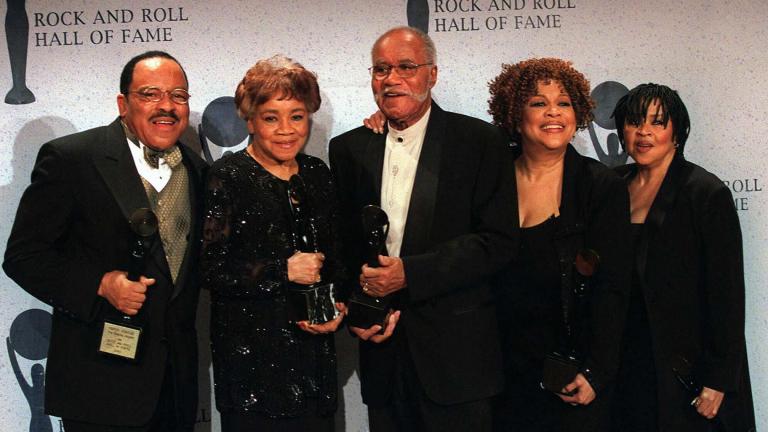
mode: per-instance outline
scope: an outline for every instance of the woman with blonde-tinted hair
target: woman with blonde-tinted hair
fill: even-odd
[[[339,316],[324,323],[312,324],[308,321],[292,322],[287,297],[290,288],[337,281],[344,273],[337,259],[337,235],[335,197],[329,170],[321,159],[300,153],[310,132],[310,117],[320,107],[321,99],[315,75],[288,57],[276,56],[258,62],[248,70],[237,88],[235,101],[239,115],[246,121],[251,138],[246,149],[216,161],[209,170],[205,203],[204,241],[202,263],[203,286],[210,289],[212,302],[211,331],[216,405],[221,414],[223,431],[277,430],[286,431],[333,431],[337,392],[336,359],[333,336],[344,315],[344,304],[338,303]],[[311,218],[317,251],[300,252],[296,242],[295,218],[298,207]],[[298,194],[293,178],[298,175],[303,182],[303,191]]]
[[[577,130],[587,127],[594,104],[590,96],[589,81],[568,62],[554,58],[542,58],[503,66],[502,72],[490,83],[490,112],[496,124],[509,132],[518,154],[512,166],[518,211],[516,220],[510,221],[520,227],[519,257],[499,276],[497,309],[501,330],[506,379],[506,391],[499,399],[495,416],[495,428],[500,431],[605,431],[609,420],[610,383],[617,369],[618,348],[623,326],[630,267],[628,194],[625,186],[617,175],[598,162],[578,154],[570,143]]]

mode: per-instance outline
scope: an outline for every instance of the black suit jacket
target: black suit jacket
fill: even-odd
[[[672,431],[698,431],[706,421],[687,404],[691,400],[673,375],[672,367],[680,367],[681,359],[685,359],[702,385],[725,392],[725,396],[719,415],[727,431],[747,432],[755,424],[747,363],[744,333],[745,307],[741,232],[737,213],[729,189],[715,176],[678,155],[673,160],[646,218],[644,235],[636,246],[635,260],[644,296],[652,338],[657,379],[660,429]],[[628,165],[616,169],[629,182],[637,173],[637,165]]]
[[[105,272],[127,269],[132,237],[127,217],[137,208],[150,206],[134,163],[120,121],[111,124],[51,141],[41,148],[32,175],[32,181],[22,197],[7,247],[3,266],[7,274],[32,295],[53,307],[53,320],[47,365],[45,405],[47,413],[69,419],[93,423],[132,426],[145,424],[153,414],[168,363],[173,371],[172,380],[180,414],[190,425],[194,420],[197,398],[197,358],[195,316],[198,294],[196,270],[200,235],[199,191],[204,162],[182,145],[183,159],[189,175],[193,224],[187,254],[174,287],[160,241],[155,241],[144,274],[155,279],[141,313],[145,321],[138,363],[108,357],[97,352],[103,319],[123,315],[96,293],[101,279]]]
[[[401,251],[408,287],[398,293],[402,314],[395,332],[404,332],[416,371],[428,398],[442,404],[458,403],[491,396],[500,392],[503,386],[496,319],[488,276],[510,260],[515,249],[517,228],[510,223],[516,207],[516,196],[508,191],[504,177],[506,163],[511,161],[504,136],[497,128],[477,119],[444,111],[433,103],[414,183]],[[360,211],[367,204],[379,204],[386,135],[377,135],[362,126],[332,139],[329,152],[332,171],[338,186],[345,251],[350,269],[359,269],[363,262]],[[379,406],[388,402],[392,378],[396,345],[392,339],[384,343],[360,342],[361,381],[363,400],[368,405]]]

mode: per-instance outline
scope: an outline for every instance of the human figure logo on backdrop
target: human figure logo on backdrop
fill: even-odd
[[[407,0],[407,17],[409,26],[417,28],[425,33],[428,33],[429,25],[429,6],[427,0]]]
[[[615,106],[619,99],[628,93],[628,88],[619,82],[611,81],[605,81],[594,88],[591,94],[596,103],[596,107],[593,109],[594,119],[588,126],[590,138],[596,153],[600,161],[609,167],[614,167],[626,164],[628,157],[627,153],[621,150],[617,134],[615,133],[616,127],[612,114]],[[596,133],[593,122],[602,128],[611,131],[615,131],[609,133],[606,140],[606,145],[607,153],[603,148]]]
[[[5,103],[17,105],[22,104],[28,104],[35,101],[35,95],[26,87],[26,73],[27,53],[29,29],[29,22],[25,8],[25,0],[7,0],[7,8],[5,24],[6,37],[9,55],[13,85],[5,97]]]
[[[44,366],[40,363],[35,363],[31,369],[31,384],[27,382],[18,363],[17,354],[29,360],[38,361],[46,358],[49,344],[51,324],[51,313],[38,309],[29,309],[19,314],[14,320],[10,329],[10,335],[6,338],[8,353],[12,368],[24,395],[30,406],[31,416],[29,428],[29,432],[52,432],[52,427],[50,417],[44,413]]]
[[[209,164],[220,157],[245,147],[245,141],[248,136],[247,124],[237,114],[233,96],[224,96],[215,99],[206,106],[198,130],[201,145],[205,159]],[[211,145],[228,149],[218,154],[212,154]]]

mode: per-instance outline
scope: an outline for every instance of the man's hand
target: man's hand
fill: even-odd
[[[366,264],[362,266],[361,275],[359,280],[364,292],[369,295],[375,297],[382,297],[404,288],[406,284],[404,269],[402,260],[398,257],[391,257],[379,255],[379,262],[381,266],[376,268],[370,267]]]
[[[311,334],[316,334],[314,335],[331,333],[335,332],[347,313],[347,309],[344,303],[339,302],[335,304],[336,308],[339,312],[339,315],[334,319],[324,323],[318,324],[310,324],[307,320],[296,322],[299,328]]]
[[[146,299],[146,294],[147,288],[155,283],[155,279],[148,278],[141,276],[139,281],[135,282],[127,279],[127,273],[122,271],[111,271],[103,275],[98,289],[97,294],[107,299],[112,306],[124,313],[131,316],[137,314]]]
[[[560,394],[558,395],[563,401],[572,405],[588,405],[595,399],[596,395],[593,388],[583,374],[580,373],[576,375],[573,381],[566,386],[563,390],[564,393],[576,392],[572,396],[568,396]]]
[[[400,317],[401,311],[393,311],[388,318],[386,328],[383,334],[378,334],[381,329],[381,325],[374,325],[368,329],[364,329],[350,326],[350,330],[362,340],[376,343],[380,343],[390,338],[394,331],[397,323]]]

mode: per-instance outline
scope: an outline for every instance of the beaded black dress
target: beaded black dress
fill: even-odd
[[[205,200],[204,241],[201,261],[203,284],[211,293],[211,335],[216,405],[221,413],[258,413],[275,419],[310,415],[326,416],[335,412],[337,393],[336,358],[333,335],[310,335],[288,320],[286,306],[287,260],[294,252],[291,234],[291,217],[287,194],[287,182],[272,175],[243,150],[216,161],[209,170]],[[312,214],[315,219],[320,250],[326,257],[321,274],[323,282],[338,282],[344,273],[337,259],[336,201],[330,173],[323,160],[298,153],[299,174],[304,181]]]

